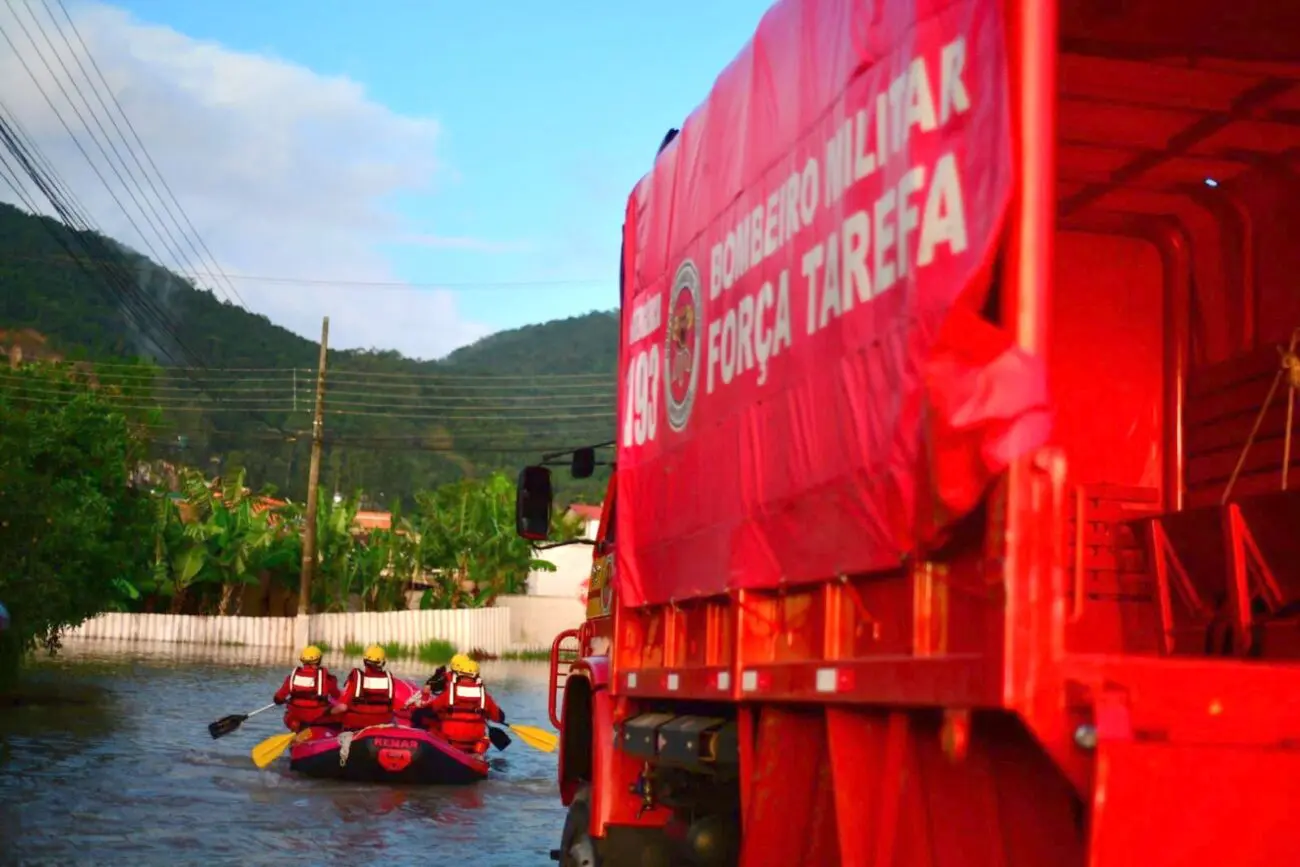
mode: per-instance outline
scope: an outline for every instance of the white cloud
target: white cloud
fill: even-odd
[[[233,280],[246,306],[307,337],[318,337],[321,315],[331,316],[331,346],[395,348],[413,357],[436,357],[486,334],[490,329],[459,317],[451,292],[356,287],[327,281],[393,282],[397,279],[378,246],[404,230],[385,204],[395,195],[428,190],[442,177],[436,154],[439,127],[433,119],[402,116],[371,100],[359,84],[266,56],[242,53],[137,20],[117,8],[95,4],[69,7],[86,46],[191,222],[226,274],[292,276],[327,282],[289,287]],[[17,55],[0,36],[0,99],[17,118],[103,232],[147,253],[146,237],[168,266],[177,261],[160,239],[160,231],[182,237],[155,199],[89,85],[104,86],[56,6],[52,20],[39,2],[0,5],[0,25],[18,49]],[[91,136],[115,143],[137,181],[131,184],[160,229],[148,225]],[[136,230],[77,148],[81,142],[141,230]],[[493,243],[469,238],[447,238],[442,245],[493,252]],[[101,132],[77,91],[86,97],[108,133]],[[79,119],[60,88],[60,82],[83,114]],[[7,187],[0,183],[0,195],[17,204]],[[118,119],[128,143],[135,144],[131,131]],[[56,25],[62,25],[72,48],[65,45]],[[56,115],[36,84],[55,102]],[[111,113],[118,118],[113,102],[102,93]],[[189,270],[209,271],[208,264],[194,264]],[[176,244],[190,258],[189,245]],[[36,80],[22,66],[25,59]]]

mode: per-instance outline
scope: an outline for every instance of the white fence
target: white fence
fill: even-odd
[[[310,616],[309,639],[341,650],[346,644],[400,643],[412,648],[433,640],[445,640],[461,650],[479,649],[498,656],[510,648],[510,607],[476,609],[323,614]],[[114,641],[146,641],[214,645],[234,645],[293,649],[295,644],[295,617],[236,617],[110,613],[99,616],[63,633],[67,638]]]

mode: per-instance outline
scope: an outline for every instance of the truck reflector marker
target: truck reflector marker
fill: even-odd
[[[726,671],[717,672],[716,682],[716,686],[719,691],[726,691],[730,689],[730,673]]]
[[[834,668],[821,668],[816,671],[815,689],[819,693],[833,693],[851,690],[854,683],[853,671]]]
[[[742,673],[742,691],[747,692],[752,692],[770,689],[772,682],[772,675],[768,672],[761,672],[754,670],[747,670]]]
[[[679,689],[680,679],[679,674],[675,673],[668,673],[665,678],[665,686],[668,691],[676,691]]]
[[[636,671],[628,673],[626,681],[628,689],[636,689],[638,677]]]

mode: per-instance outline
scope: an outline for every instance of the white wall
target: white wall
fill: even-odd
[[[503,596],[497,598],[496,605],[510,612],[510,645],[516,649],[548,649],[560,632],[578,627],[584,622],[586,615],[585,604],[576,598],[532,596]]]
[[[556,566],[556,572],[533,570],[527,578],[527,594],[532,596],[576,598],[583,599],[583,585],[590,575],[593,553],[593,546],[576,544],[545,550],[535,550],[534,557],[550,562]],[[596,539],[599,528],[599,521],[587,521],[583,536],[592,541]]]
[[[557,567],[555,572],[536,570],[530,572],[527,581],[527,592],[529,596],[558,597],[572,600],[582,598],[583,584],[589,578],[592,565],[593,548],[588,545],[572,545],[559,548],[536,552],[535,557],[552,563]]]

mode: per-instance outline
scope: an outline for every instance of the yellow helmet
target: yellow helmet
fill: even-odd
[[[314,665],[319,663],[322,658],[322,652],[320,648],[314,645],[310,645],[303,649],[300,655],[300,662],[304,664]]]
[[[479,664],[466,654],[458,653],[452,657],[449,664],[449,668],[453,673],[477,676],[479,672]]]
[[[367,647],[363,655],[363,661],[381,667],[386,664],[386,654],[383,648],[378,645],[372,645]]]

